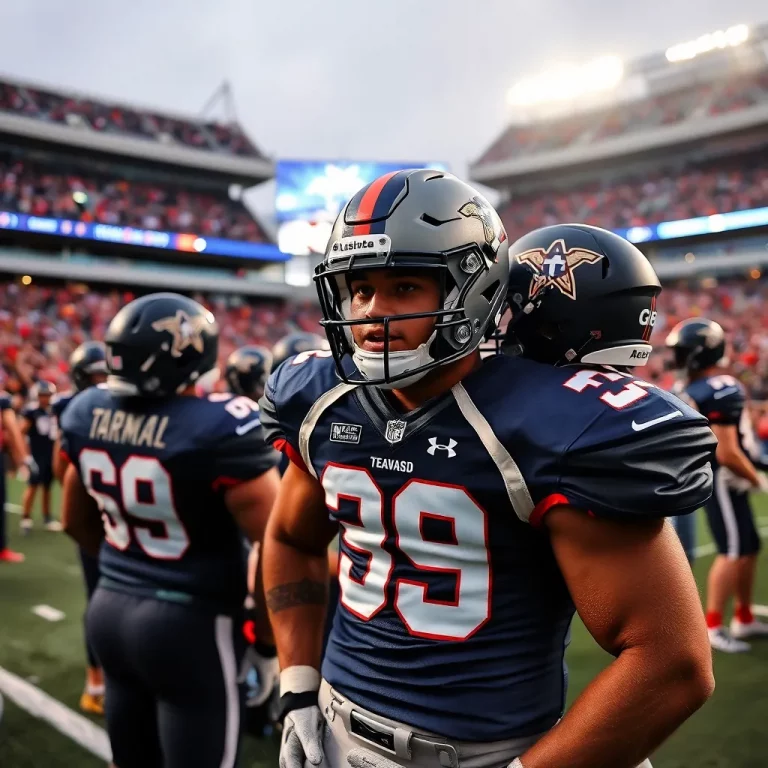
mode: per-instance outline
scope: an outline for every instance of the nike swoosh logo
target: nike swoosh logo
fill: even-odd
[[[669,420],[683,415],[681,411],[677,410],[646,422],[638,423],[633,420],[631,425],[634,431],[640,431]]]
[[[725,389],[716,391],[714,392],[713,397],[716,399],[720,399],[728,395],[739,392],[739,388],[735,387],[730,387]]]
[[[238,426],[235,431],[237,435],[241,436],[247,433],[256,427],[260,425],[260,420],[261,419],[257,418],[243,425]]]

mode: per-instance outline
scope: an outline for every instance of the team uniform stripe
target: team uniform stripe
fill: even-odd
[[[381,192],[389,180],[399,172],[394,171],[380,177],[370,184],[363,194],[358,204],[357,209],[351,217],[358,221],[370,221],[373,217],[374,208]],[[370,234],[370,223],[354,224],[352,235],[361,235]]]

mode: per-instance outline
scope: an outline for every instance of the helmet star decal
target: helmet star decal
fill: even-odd
[[[185,349],[191,345],[197,352],[202,354],[204,350],[204,342],[202,338],[203,331],[208,329],[210,322],[206,316],[200,315],[191,317],[182,310],[178,310],[175,316],[163,318],[152,323],[152,328],[157,332],[167,331],[172,335],[173,339],[170,349],[172,357],[180,357]]]
[[[545,288],[553,286],[570,299],[576,300],[576,287],[574,270],[583,264],[595,264],[603,258],[603,254],[581,248],[567,249],[563,239],[557,239],[546,250],[539,248],[522,252],[516,256],[517,261],[532,268],[534,273],[530,287],[529,298],[533,298]]]

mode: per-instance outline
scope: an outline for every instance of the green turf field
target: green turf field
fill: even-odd
[[[84,667],[81,618],[84,608],[84,595],[75,547],[65,535],[47,532],[39,526],[25,539],[18,535],[18,515],[10,514],[9,524],[12,546],[28,556],[24,565],[0,565],[0,667],[21,676],[76,711],[83,683]],[[712,700],[663,746],[654,759],[654,768],[765,768],[768,764],[768,641],[755,643],[752,654],[738,656],[716,655],[717,689]],[[105,764],[42,721],[6,701],[5,713],[0,726],[0,768],[80,768],[94,768]],[[610,659],[596,646],[579,622],[575,622],[572,644],[568,652],[572,698]],[[275,744],[246,739],[241,767],[264,768],[277,765]],[[32,614],[31,607],[45,603],[65,613],[65,619],[52,623]],[[768,605],[768,555],[762,555],[757,601]],[[699,583],[703,584],[711,556],[700,557],[694,569]],[[768,526],[768,499],[758,498],[757,502],[762,527]],[[20,485],[10,480],[9,501],[19,503]],[[709,541],[704,522],[700,521],[700,545]]]

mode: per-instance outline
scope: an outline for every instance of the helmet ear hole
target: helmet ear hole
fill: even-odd
[[[602,279],[604,280],[608,275],[610,268],[610,262],[607,256],[603,255],[603,257],[601,260]]]

